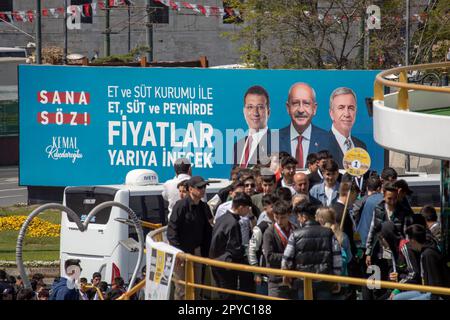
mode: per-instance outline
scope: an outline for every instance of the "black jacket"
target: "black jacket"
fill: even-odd
[[[378,240],[378,235],[381,230],[382,221],[383,222],[388,220],[387,214],[385,208],[385,201],[383,200],[374,208],[374,215],[372,223],[368,234],[366,246],[366,255],[371,256],[380,253],[381,247]],[[400,234],[404,235],[404,221],[406,216],[411,214],[410,210],[398,202],[394,211],[392,215],[391,220],[395,225]]]
[[[265,257],[266,261],[266,267],[270,268],[281,269],[281,265],[284,249],[285,249],[283,245],[279,236],[275,230],[273,225],[270,225],[264,234],[263,239],[263,253]],[[282,282],[282,276],[269,275],[269,281],[276,283]]]
[[[313,172],[308,174],[309,186],[309,191],[315,184],[319,184],[323,182],[323,177],[322,179],[318,172]]]
[[[420,257],[420,253],[412,249],[410,242],[404,242],[404,244],[400,246],[400,250],[399,259],[397,265],[397,271],[399,274],[399,283],[417,284],[421,284],[421,278]]]
[[[446,266],[446,262],[442,254],[436,246],[428,242],[423,247],[421,251],[420,262],[421,267],[423,276],[422,278],[424,285],[444,287],[448,287],[450,284],[450,269]],[[439,297],[433,294],[431,299],[436,299]],[[442,298],[448,299],[448,296]]]
[[[332,240],[334,235],[331,229],[320,226],[320,224],[315,221],[307,221],[303,227],[294,231],[295,247],[295,270],[307,272],[327,274],[333,274],[333,245]]]
[[[349,240],[350,244],[351,251],[353,256],[356,257],[357,253],[357,248],[354,239],[354,228],[352,218],[350,215],[349,210],[350,206],[347,207],[347,212],[345,217],[343,229],[342,231],[346,234]],[[344,211],[345,205],[339,202],[335,202],[337,203],[332,204],[332,208],[335,210],[336,214],[336,221],[340,227]]]
[[[171,245],[178,248],[187,253],[194,254],[196,247],[201,247],[202,256],[208,256],[209,249],[211,238],[211,234],[212,228],[208,220],[212,218],[212,215],[208,205],[201,200],[196,206],[189,195],[187,197],[175,203],[168,225],[167,232],[167,237],[170,244]]]
[[[240,216],[229,211],[216,221],[212,233],[212,237],[209,255],[210,258],[226,262],[241,263],[245,263],[245,250],[242,241],[241,229],[239,224]]]

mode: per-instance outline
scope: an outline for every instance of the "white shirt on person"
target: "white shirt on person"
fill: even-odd
[[[170,216],[172,212],[173,207],[178,200],[180,200],[179,192],[177,186],[181,181],[187,180],[191,178],[191,176],[187,174],[180,174],[171,179],[166,181],[163,185],[163,189],[162,196],[165,200],[169,202],[168,207],[168,219],[170,219]]]
[[[284,177],[281,181],[281,186],[286,188],[290,189],[292,196],[293,196],[297,193],[294,188],[293,185],[294,184],[287,185],[284,179]]]
[[[218,206],[214,219],[214,223],[216,223],[217,219],[224,215],[228,210],[229,212],[232,206],[232,200],[225,202]]]
[[[312,129],[312,125],[310,124],[304,131],[301,135],[302,135],[302,139],[303,161],[303,166],[306,167],[306,161],[308,154],[309,147],[311,138]],[[300,135],[295,128],[291,121],[290,130],[291,156],[296,157],[298,141],[298,138]]]
[[[351,138],[351,134],[350,133],[348,138],[343,135],[332,125],[332,127],[331,129],[338,143],[340,148],[344,155],[348,151],[346,146],[345,143],[347,140],[347,138],[350,142],[350,146],[349,150],[355,147],[354,143]]]
[[[248,160],[250,160],[255,152],[256,152],[258,145],[260,142],[263,136],[267,133],[268,129],[268,127],[266,127],[255,132],[255,129],[251,129],[249,130],[249,134],[252,138],[252,142]],[[241,157],[239,163],[242,163],[245,159],[245,150],[246,150],[249,139],[246,139],[246,140]],[[248,163],[244,164],[247,165],[247,164]]]
[[[327,198],[327,202],[326,205],[329,206],[330,206],[333,198],[332,196],[334,191],[334,188],[330,188],[325,185],[325,194]]]

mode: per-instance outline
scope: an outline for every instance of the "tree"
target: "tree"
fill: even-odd
[[[273,68],[323,68],[327,67],[342,68],[354,67],[357,63],[357,50],[363,43],[363,33],[359,32],[361,28],[361,23],[365,23],[365,19],[361,15],[365,8],[365,0],[347,1],[349,0],[321,1],[288,0],[280,1],[249,0],[242,3],[238,0],[229,0],[240,10],[244,23],[243,27],[231,35],[232,40],[240,41],[244,61],[253,64],[258,68],[269,66]]]
[[[410,18],[410,58],[410,64],[414,64],[427,63],[441,61],[445,60],[445,53],[448,49],[446,42],[450,41],[450,0],[431,0],[429,4],[421,7],[422,1],[410,1],[411,8],[419,8],[418,13],[411,13]],[[405,52],[406,46],[405,39],[406,21],[405,17],[406,7],[406,1],[402,0],[384,1],[381,6],[382,22],[382,29],[371,33],[371,44],[370,49],[371,53],[370,64],[370,68],[378,68],[382,69],[394,67],[400,64],[405,64]]]
[[[239,42],[243,61],[252,64],[257,68],[338,68],[363,68],[363,51],[369,52],[368,68],[383,69],[403,64],[405,58],[406,0],[377,1],[359,0],[310,1],[300,0],[265,1],[261,0],[227,0],[228,6],[238,8],[243,22],[242,27],[229,34],[232,40]],[[449,12],[450,0],[430,0],[427,7],[422,0],[411,1],[411,6],[417,13],[411,14],[410,19],[411,58],[410,63],[432,62],[434,54],[443,60],[446,43],[450,38]],[[366,30],[366,10],[369,4],[379,5],[381,12],[381,30]],[[365,43],[368,37],[370,41]]]
[[[425,10],[420,20],[417,32],[414,34],[413,41],[413,64],[419,63],[440,62],[445,61],[445,56],[450,46],[450,0],[432,0]]]

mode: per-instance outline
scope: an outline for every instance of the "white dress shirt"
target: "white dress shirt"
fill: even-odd
[[[302,134],[302,138],[303,160],[303,166],[306,167],[306,161],[308,154],[311,137],[312,129],[311,123]],[[291,155],[296,158],[296,154],[298,142],[298,138],[300,134],[296,130],[291,122],[290,128],[291,148]]]
[[[254,129],[250,129],[249,132],[249,136],[253,137],[252,138],[252,143],[250,151],[248,160],[250,160],[255,152],[256,152],[258,146],[263,136],[267,133],[268,129],[266,126],[264,129],[260,129],[259,131],[255,131]],[[245,150],[246,150],[249,139],[246,139],[246,140],[241,156],[239,163],[240,165],[245,159]],[[247,165],[247,164],[248,163],[244,164]]]
[[[333,125],[331,129],[344,155],[348,151],[346,145],[345,147],[345,142],[347,139],[347,137],[343,136]],[[351,146],[350,149],[354,148],[355,146],[351,138],[351,133],[348,138],[350,142]]]
[[[232,200],[225,202],[218,206],[214,219],[214,223],[216,223],[217,219],[221,217],[223,215],[228,211],[231,209],[232,205]]]
[[[172,179],[166,181],[163,185],[163,190],[162,195],[164,199],[165,200],[169,202],[168,207],[168,219],[170,219],[170,216],[172,212],[172,209],[175,204],[178,200],[180,200],[179,192],[177,186],[181,181],[190,179],[191,177],[190,175],[184,174],[178,174],[180,175],[176,176]]]

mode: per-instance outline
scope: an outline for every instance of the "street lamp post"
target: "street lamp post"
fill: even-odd
[[[35,57],[36,55],[36,61],[34,61],[38,64],[42,64],[41,52],[42,54],[42,50],[41,23],[41,0],[37,0],[36,3],[36,52]]]
[[[147,46],[149,47],[149,51],[147,53],[147,58],[148,62],[154,61],[153,60],[153,12],[153,8],[151,8],[151,1],[147,0],[147,8],[146,6],[147,12],[147,20],[146,27],[147,35],[146,33],[147,39]]]
[[[68,18],[67,13],[67,0],[64,0],[64,21],[63,25],[64,35],[64,44],[63,63],[66,64],[67,64],[68,46],[68,37],[67,18]]]

